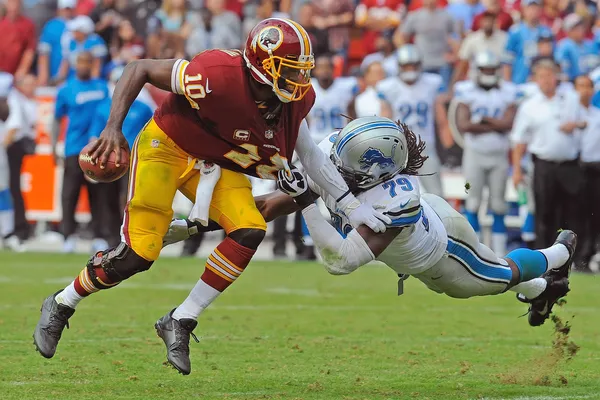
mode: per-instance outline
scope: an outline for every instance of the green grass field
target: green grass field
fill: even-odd
[[[384,267],[368,266],[347,277],[331,277],[316,263],[254,262],[239,280],[201,316],[196,333],[202,342],[191,344],[193,373],[185,378],[164,364],[165,350],[152,325],[156,320],[184,299],[204,268],[200,260],[165,259],[156,263],[152,269],[111,290],[96,294],[81,303],[52,360],[46,360],[34,351],[31,337],[43,298],[67,284],[83,265],[86,257],[38,254],[20,255],[0,253],[0,399],[237,399],[538,399],[600,399],[600,281],[598,277],[573,275],[568,303],[557,313],[564,319],[572,319],[571,339],[582,348],[571,362],[561,361],[552,346],[554,331],[551,321],[539,328],[530,328],[525,318],[517,318],[526,311],[526,305],[516,301],[513,293],[486,298],[455,300],[431,292],[413,278],[406,282],[404,295],[398,298],[395,274]]]

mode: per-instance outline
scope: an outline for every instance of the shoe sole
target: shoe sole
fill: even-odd
[[[188,375],[192,372],[190,371],[185,371],[181,369],[169,359],[169,358],[167,354],[167,363],[178,372],[183,375]],[[165,339],[163,337],[160,332],[162,331],[159,327],[157,322],[154,326],[158,337],[165,343]]]

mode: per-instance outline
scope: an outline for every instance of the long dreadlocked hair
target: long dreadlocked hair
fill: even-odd
[[[423,141],[420,136],[415,134],[406,124],[398,120],[396,123],[405,136],[407,143],[408,159],[407,166],[399,173],[409,175],[419,175],[418,171],[429,157],[422,154],[426,147],[426,142]]]

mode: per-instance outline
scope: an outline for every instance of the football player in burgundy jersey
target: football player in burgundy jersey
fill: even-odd
[[[384,230],[390,219],[370,206],[361,204],[352,193],[329,158],[321,152],[312,139],[305,119],[316,98],[310,82],[310,71],[314,66],[311,42],[304,28],[291,20],[272,18],[260,22],[250,33],[243,52],[232,50],[210,50],[199,54],[190,60],[138,60],[127,66],[115,90],[109,119],[91,157],[104,166],[111,152],[127,145],[121,129],[129,108],[146,82],[171,92],[140,133],[132,149],[128,199],[122,230],[122,243],[118,246],[95,254],[72,283],[43,302],[41,316],[33,334],[36,348],[46,358],[53,357],[62,332],[80,300],[97,291],[113,287],[137,273],[147,270],[158,257],[173,214],[172,201],[177,189],[194,202],[200,175],[197,163],[210,162],[222,167],[221,176],[213,189],[208,217],[222,226],[228,234],[208,258],[201,278],[185,301],[157,321],[155,328],[167,347],[167,360],[181,373],[190,374],[189,341],[200,313],[243,272],[265,235],[266,223],[255,204],[246,174],[268,179],[276,179],[278,170],[289,170],[288,161],[295,149],[309,176],[337,200],[338,208],[354,226],[366,225],[377,232]],[[117,164],[121,161],[117,150]]]

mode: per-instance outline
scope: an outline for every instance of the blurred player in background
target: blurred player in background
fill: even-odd
[[[333,59],[331,55],[322,55],[316,57],[312,83],[316,96],[315,103],[308,116],[309,126],[314,139],[318,143],[325,137],[334,130],[343,128],[347,123],[347,119],[341,115],[348,115],[348,106],[352,99],[357,88],[357,80],[353,77],[346,77],[334,78],[334,70]]]
[[[90,142],[89,131],[96,109],[108,95],[108,89],[106,81],[92,77],[93,57],[90,52],[80,52],[77,56],[76,75],[70,79],[59,89],[56,100],[53,130],[52,135],[55,159],[59,159],[56,145],[60,130],[60,123],[63,118],[68,118],[68,125],[65,133],[64,146],[64,173],[61,197],[62,202],[62,232],[65,240],[62,252],[69,253],[75,252],[77,225],[75,219],[76,207],[82,185],[86,186],[88,192],[92,217],[91,227],[94,234],[94,239],[92,243],[92,251],[99,251],[107,246],[106,237],[110,236],[107,229],[108,225],[104,225],[105,194],[101,186],[86,179],[79,165],[79,152]]]
[[[377,90],[391,106],[394,118],[408,125],[426,144],[426,150],[427,159],[419,172],[419,177],[425,190],[429,193],[443,196],[440,172],[440,163],[436,150],[436,143],[435,124],[444,125],[440,119],[446,115],[443,98],[440,94],[443,89],[443,83],[441,75],[421,71],[421,57],[416,47],[412,45],[403,45],[397,53],[400,70],[399,76],[387,78],[377,84]]]
[[[376,87],[378,83],[386,78],[386,74],[381,62],[377,61],[373,62],[365,66],[362,72],[365,89],[353,99],[348,108],[348,115],[352,118],[371,116],[380,116],[392,118],[393,114],[390,105],[384,100],[382,95],[377,92]]]
[[[592,40],[586,38],[586,23],[582,17],[576,14],[570,14],[564,19],[563,24],[564,29],[567,33],[567,37],[559,41],[556,48],[556,60],[560,65],[563,72],[568,80],[572,81],[580,75],[587,74],[600,64],[599,44]]]
[[[121,163],[121,149],[128,146],[122,131],[127,112],[146,82],[172,92],[163,102],[137,139],[132,151],[128,198],[122,230],[122,242],[119,246],[96,253],[74,281],[64,289],[47,297],[42,306],[42,314],[34,332],[36,347],[45,358],[54,355],[63,330],[80,300],[97,291],[110,288],[138,273],[148,270],[159,255],[173,215],[172,205],[175,192],[179,190],[198,206],[198,217],[215,221],[225,228],[227,236],[208,257],[202,276],[183,303],[157,321],[154,327],[166,346],[168,360],[181,374],[190,374],[189,341],[201,312],[242,274],[265,235],[266,223],[255,204],[247,174],[265,179],[276,179],[277,171],[283,169],[290,173],[288,160],[295,150],[310,176],[337,199],[339,207],[356,227],[365,224],[377,231],[383,231],[389,218],[357,200],[329,158],[320,151],[310,134],[305,118],[313,105],[315,94],[311,87],[310,75],[314,62],[310,40],[305,30],[298,24],[290,20],[271,18],[260,22],[250,33],[243,52],[236,50],[212,50],[201,53],[188,62],[182,59],[134,61],[127,66],[115,89],[109,120],[90,157],[104,167],[110,154],[116,150],[116,165]]]
[[[509,166],[508,155],[510,144],[508,133],[510,132],[516,111],[517,91],[515,84],[500,80],[500,59],[489,50],[476,54],[474,61],[477,72],[472,80],[459,82],[455,85],[453,101],[458,103],[456,111],[456,124],[458,129],[464,136],[463,169],[466,182],[470,184],[465,205],[467,219],[481,240],[481,231],[478,216],[480,210],[484,186],[489,189],[488,206],[493,215],[491,248],[497,254],[504,255],[506,251],[506,228],[504,219],[507,209],[505,194]]]
[[[13,77],[10,73],[0,72],[0,243],[3,247],[11,250],[20,252],[24,249],[19,239],[14,234],[14,212],[11,195],[10,187],[9,168],[8,157],[6,153],[5,137],[7,133],[6,122],[8,120],[10,111],[8,102],[8,98],[13,82]]]

